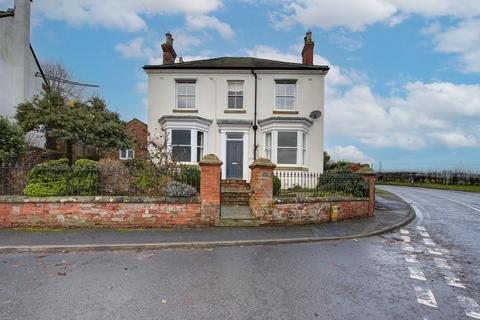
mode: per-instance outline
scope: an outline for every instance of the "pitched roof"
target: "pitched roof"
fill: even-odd
[[[146,70],[165,69],[257,69],[288,70],[321,70],[328,71],[330,66],[324,65],[312,65],[272,60],[249,57],[220,57],[218,58],[208,59],[177,63],[157,65],[146,65],[142,68]]]

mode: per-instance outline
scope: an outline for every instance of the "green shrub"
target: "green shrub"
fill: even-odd
[[[197,194],[197,190],[193,187],[188,184],[177,182],[179,181],[170,181],[167,185],[165,191],[166,189],[166,194],[170,197],[191,197]]]
[[[200,178],[201,174],[200,170],[196,167],[182,167],[180,172],[180,176],[178,180],[182,183],[188,184],[189,185],[197,189],[200,185]]]
[[[68,164],[68,159],[61,159],[45,162],[37,165],[29,172],[27,185],[23,191],[25,195],[32,196],[62,196],[74,194],[83,195],[90,195],[94,194],[96,184],[99,176],[97,168],[97,162],[92,160],[82,159],[76,161],[73,170]]]
[[[273,176],[273,195],[278,195],[280,193],[281,187],[281,181],[279,177],[275,176]]]
[[[24,194],[30,196],[59,196],[68,194],[71,177],[71,170],[68,164],[68,159],[60,159],[58,160],[52,160],[39,164],[32,168],[28,175],[28,183],[24,190]]]
[[[80,159],[75,162],[73,172],[72,182],[70,186],[71,188],[71,193],[84,196],[91,195],[95,194],[95,187],[99,179],[99,174],[97,166],[98,164],[96,161],[87,159]]]
[[[356,197],[366,197],[368,194],[368,185],[364,178],[360,175],[356,173],[351,172],[347,169],[343,169],[339,168],[326,172],[319,177],[317,184],[317,190],[323,192],[327,192],[331,193],[338,194],[348,195]]]

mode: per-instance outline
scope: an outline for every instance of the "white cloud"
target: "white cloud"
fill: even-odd
[[[161,42],[159,41],[152,42],[151,44],[146,44],[144,37],[137,37],[126,43],[119,43],[115,46],[115,50],[119,52],[125,58],[129,58],[146,60],[148,64],[163,64],[163,52],[161,46]],[[192,55],[184,55],[182,60],[186,61],[205,59],[209,58],[209,51],[200,51],[198,55],[190,56]],[[178,56],[182,56],[179,52],[179,50],[176,50]],[[177,60],[178,63],[178,57]]]
[[[277,26],[291,25],[293,20],[308,27],[320,27],[328,29],[335,27],[345,27],[353,31],[361,31],[367,26],[380,21],[385,21],[391,17],[397,10],[395,6],[382,0],[366,0],[362,1],[354,0],[296,0],[284,6],[288,13],[280,17],[281,21]]]
[[[206,0],[184,1],[158,0],[144,0],[140,1],[124,0],[104,0],[100,1],[96,0],[44,0],[33,3],[32,8],[34,14],[42,18],[63,21],[72,26],[80,26],[87,25],[104,27],[110,29],[116,29],[130,32],[134,32],[147,29],[147,24],[143,17],[170,14],[184,14],[188,17],[193,16],[200,16],[203,20],[207,20],[210,24],[206,23],[205,27],[213,28],[224,34],[230,26],[214,17],[208,16],[208,14],[219,9],[223,4],[221,0]]]
[[[188,14],[186,17],[187,22],[187,26],[193,29],[206,29],[208,28],[216,30],[223,38],[228,39],[232,39],[234,36],[234,32],[230,26],[230,25],[226,23],[221,21],[217,18],[203,14]]]
[[[480,1],[464,0],[367,0],[360,1],[355,0],[296,0],[292,1],[285,1],[283,13],[273,13],[274,27],[279,28],[287,28],[296,23],[300,23],[306,27],[319,27],[327,29],[338,27],[343,27],[353,31],[362,31],[368,26],[379,22],[388,23],[391,27],[401,22],[409,16],[414,14],[429,18],[449,16],[460,18],[470,18],[480,15]]]
[[[327,136],[347,137],[373,147],[398,147],[411,150],[420,149],[433,144],[439,144],[451,147],[474,146],[480,141],[480,133],[477,125],[480,121],[480,85],[467,85],[439,82],[430,83],[416,82],[406,83],[403,89],[404,96],[399,96],[383,98],[375,96],[367,85],[354,85],[342,95],[327,99],[325,115]]]
[[[355,146],[352,145],[344,146],[337,145],[332,148],[327,149],[327,151],[331,157],[335,161],[346,161],[358,163],[369,163],[369,164],[374,162],[373,158],[365,154]]]
[[[441,143],[446,145],[450,147],[471,147],[480,145],[478,138],[472,135],[467,135],[462,132],[435,132],[429,135],[434,139],[435,139]]]
[[[246,55],[254,57],[274,60],[301,63],[301,49],[295,48],[297,47],[292,47],[290,51],[286,53],[281,52],[273,47],[262,45],[258,45],[253,48],[245,50]],[[314,64],[323,65],[330,65],[330,70],[326,79],[327,85],[334,86],[348,85],[353,83],[351,78],[345,74],[341,68],[335,65],[333,65],[325,58],[319,55],[314,55]]]
[[[439,52],[454,53],[459,54],[459,62],[460,60],[462,70],[466,72],[480,72],[480,19],[471,19],[460,22],[457,26],[450,28],[443,32],[438,29],[434,36],[434,40],[436,44],[435,50]]]

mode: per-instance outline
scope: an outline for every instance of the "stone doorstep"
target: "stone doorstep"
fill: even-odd
[[[259,226],[260,222],[252,215],[249,206],[241,205],[222,205],[221,210],[220,219],[215,222],[215,226],[222,227],[240,227]]]

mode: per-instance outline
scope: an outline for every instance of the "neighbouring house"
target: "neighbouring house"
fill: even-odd
[[[133,148],[129,149],[122,149],[118,150],[117,156],[119,160],[144,159],[147,157],[147,149],[148,135],[147,124],[140,120],[136,118],[134,118],[127,123],[127,130],[133,138],[134,142]]]
[[[30,18],[31,0],[14,0],[14,9],[9,9],[5,11],[0,11],[0,101],[0,115],[9,116],[14,116],[16,106],[26,100],[30,100],[33,96],[40,93],[43,85],[48,83],[33,49],[30,43]]]
[[[173,36],[167,32],[166,41],[162,44],[163,56],[163,65],[145,65],[144,69],[148,76],[148,131],[152,134],[165,136],[175,156],[186,164],[197,164],[204,155],[210,153],[218,155],[223,163],[221,172],[224,179],[237,179],[250,180],[249,164],[259,157],[267,158],[277,165],[277,170],[309,171],[319,173],[323,171],[324,129],[324,78],[330,68],[325,65],[313,65],[314,45],[311,32],[307,32],[301,54],[302,63],[295,63],[247,57],[224,57],[186,62],[174,62],[177,55],[173,47]]]

